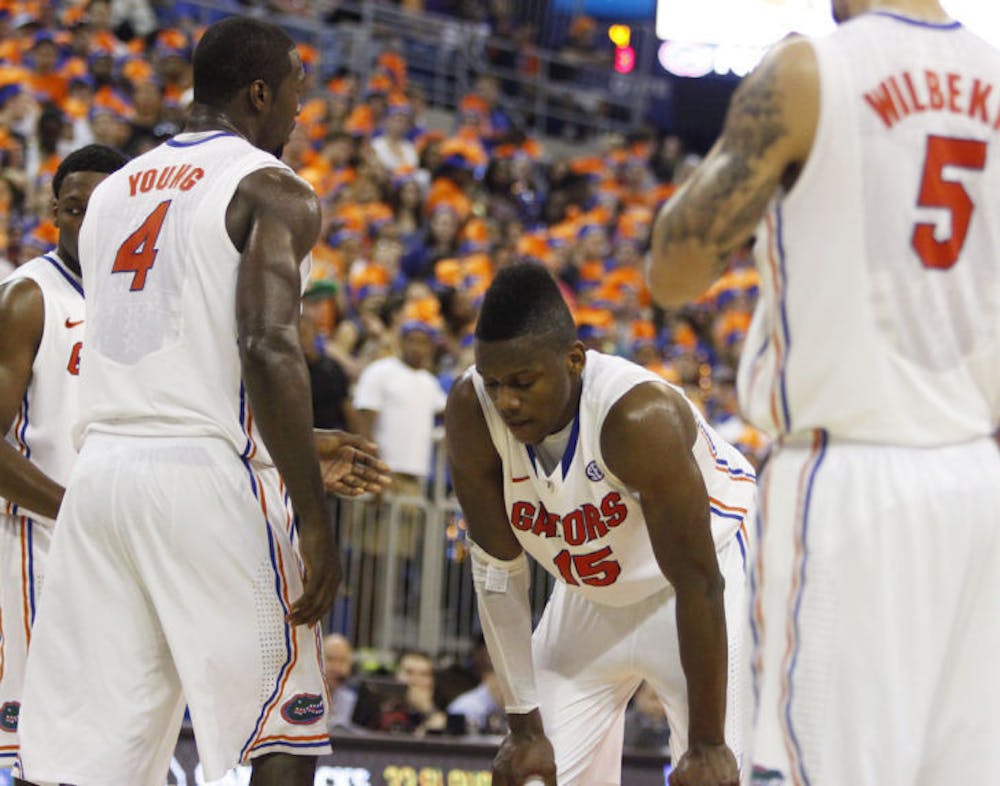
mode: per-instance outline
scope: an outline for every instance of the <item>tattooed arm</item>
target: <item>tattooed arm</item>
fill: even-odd
[[[696,298],[722,273],[731,254],[749,240],[767,205],[784,179],[804,163],[811,147],[819,115],[819,79],[813,46],[800,38],[779,43],[734,93],[721,136],[695,173],[659,213],[653,226],[651,260],[647,276],[655,300],[662,306],[680,305]]]

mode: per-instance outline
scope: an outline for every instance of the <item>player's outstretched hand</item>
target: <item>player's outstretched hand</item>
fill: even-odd
[[[688,749],[670,775],[669,786],[739,786],[739,775],[737,761],[727,745],[695,745]]]
[[[556,769],[552,745],[546,736],[510,733],[504,739],[493,762],[492,781],[493,786],[524,786],[530,782],[539,782],[547,786],[556,786]]]
[[[317,455],[320,461],[325,490],[344,496],[357,496],[367,493],[380,493],[391,484],[391,474],[388,466],[378,458],[377,446],[359,435],[337,430],[314,430],[314,439]]]
[[[341,581],[342,571],[339,553],[336,547],[331,526],[328,521],[320,521],[310,525],[300,521],[299,548],[305,572],[304,592],[291,608],[288,619],[293,625],[312,625],[321,619],[333,605]]]

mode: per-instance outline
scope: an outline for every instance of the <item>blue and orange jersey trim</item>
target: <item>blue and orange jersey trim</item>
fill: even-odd
[[[84,293],[82,282],[76,276],[67,269],[64,263],[56,257],[50,254],[47,254],[42,257],[51,264],[83,299]]]
[[[300,650],[297,632],[286,621],[285,626],[285,642],[286,658],[275,680],[274,689],[262,707],[252,731],[240,750],[240,761],[246,761],[254,751],[270,747],[316,748],[329,745],[328,735],[306,734],[300,736],[283,734],[266,736],[264,731],[273,712],[283,697],[287,683],[298,661]],[[272,532],[268,517],[268,506],[264,485],[251,466],[248,457],[244,456],[243,460],[251,479],[255,490],[254,494],[260,503],[268,538],[269,556],[275,575],[275,590],[284,615],[288,614],[291,607],[284,555]],[[286,506],[286,521],[290,521],[289,510]]]
[[[720,456],[714,442],[703,424],[699,422],[698,429],[704,438],[711,456],[715,465],[715,470],[727,475],[732,481],[756,483],[756,476],[753,472],[747,471],[739,467],[733,467],[726,458]]]
[[[792,706],[794,699],[794,679],[800,642],[800,610],[807,580],[809,512],[816,476],[825,456],[829,435],[823,430],[815,430],[809,455],[800,471],[797,490],[795,519],[796,523],[792,577],[788,600],[788,622],[786,630],[786,652],[783,660],[780,705],[784,714],[786,747],[794,786],[808,786],[810,780],[806,772],[800,743],[796,734],[792,717]]]
[[[19,453],[25,458],[31,460],[31,451],[26,434],[29,423],[29,401],[27,391],[23,396],[21,405],[18,410],[11,432],[14,438],[15,446]],[[17,516],[19,505],[6,500],[6,515]]]
[[[224,137],[235,137],[236,134],[226,131],[220,131],[216,133],[196,140],[188,141],[181,141],[174,137],[168,139],[165,143],[167,146],[177,148],[185,148],[199,145]]]
[[[767,260],[774,289],[778,312],[773,324],[770,341],[774,346],[775,368],[770,395],[770,408],[773,422],[778,432],[787,433],[792,429],[787,397],[786,375],[787,359],[791,344],[786,304],[787,286],[787,270],[783,239],[783,220],[780,206],[776,206],[773,211],[769,211],[765,216],[765,225],[767,232]]]

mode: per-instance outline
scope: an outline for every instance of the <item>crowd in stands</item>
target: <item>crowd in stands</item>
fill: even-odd
[[[480,300],[496,269],[522,260],[545,266],[556,275],[577,320],[580,338],[590,347],[626,356],[682,387],[726,437],[757,461],[766,449],[762,436],[738,419],[733,374],[757,295],[757,279],[748,250],[736,254],[721,280],[696,303],[669,313],[654,308],[643,280],[642,266],[655,213],[690,170],[680,139],[646,131],[600,139],[585,155],[555,157],[504,110],[500,82],[481,75],[461,101],[449,129],[430,128],[423,91],[409,80],[406,58],[391,37],[372,47],[366,79],[345,68],[327,78],[322,68],[322,53],[303,43],[299,48],[311,85],[283,160],[314,187],[322,202],[324,223],[304,301],[302,340],[312,375],[316,425],[377,434],[379,401],[387,400],[369,377],[357,402],[353,394],[370,365],[390,356],[398,361],[379,372],[408,380],[416,369],[436,378],[443,392],[472,360],[472,333]],[[62,3],[0,0],[0,276],[56,245],[51,213],[51,179],[62,156],[95,140],[136,156],[180,131],[191,94],[191,54],[200,29],[179,14],[184,4],[153,6],[145,0],[94,0]],[[487,704],[490,677],[481,669],[479,694],[467,702]],[[425,408],[438,413],[444,399],[428,393]],[[495,723],[488,712],[468,722],[477,729]],[[420,480],[420,464],[392,469]],[[266,6],[294,13],[294,0]],[[418,334],[421,350],[414,352],[407,338]],[[579,37],[588,34],[590,24],[578,24]],[[234,10],[262,4],[233,2]]]

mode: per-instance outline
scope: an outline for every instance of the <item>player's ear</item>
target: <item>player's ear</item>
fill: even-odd
[[[52,221],[54,225],[57,229],[61,229],[60,224],[59,217],[59,213],[58,198],[53,198],[50,203]]]
[[[264,80],[258,79],[252,82],[250,86],[250,100],[255,109],[262,109],[267,100],[270,93],[270,89]]]
[[[570,372],[577,375],[582,374],[586,361],[586,347],[581,341],[577,340],[571,346],[567,355],[567,366]]]

